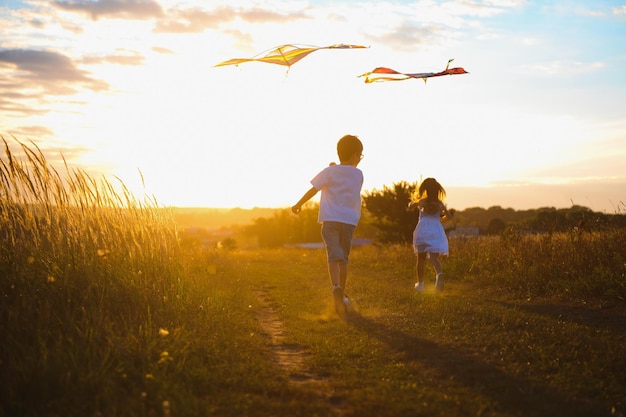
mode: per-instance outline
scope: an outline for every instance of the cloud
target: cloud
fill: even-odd
[[[14,69],[13,77],[18,80],[27,81],[33,86],[46,87],[47,92],[57,94],[69,94],[75,91],[72,87],[59,85],[55,87],[55,82],[69,82],[73,84],[82,84],[95,91],[104,90],[108,87],[106,83],[90,78],[87,72],[77,68],[71,59],[64,55],[56,52],[21,49],[11,49],[7,50],[0,50],[0,65],[8,69]]]
[[[45,102],[47,96],[74,95],[82,88],[94,91],[103,91],[109,88],[107,83],[90,77],[88,72],[79,69],[70,58],[57,52],[22,49],[0,49],[0,80],[0,105],[1,110],[15,113],[30,114],[43,111],[39,109],[34,111],[28,103],[34,101],[40,104]]]
[[[238,13],[238,17],[250,23],[284,23],[300,19],[306,19],[310,18],[306,14],[301,12],[287,13],[278,13],[257,7],[251,9],[246,11],[242,11]]]
[[[624,5],[622,6],[613,8],[612,11],[613,14],[617,16],[626,16],[626,5]]]
[[[224,29],[224,33],[232,36],[236,41],[235,45],[237,49],[252,51],[254,51],[253,44],[254,46],[254,40],[252,35],[248,33],[244,33],[238,30],[234,30]]]
[[[41,143],[39,135],[45,135],[52,134],[52,131],[42,126],[27,126],[20,128],[14,129],[7,134],[0,132],[0,138],[5,140],[13,156],[20,160],[26,160],[26,156],[22,144],[34,152],[40,151],[49,166],[53,167],[58,170],[61,175],[64,175],[64,167],[67,161],[74,168],[80,168],[86,171],[94,171],[88,166],[81,166],[77,161],[84,155],[94,151],[81,145],[74,145],[56,142],[58,143],[51,142]]]
[[[54,137],[54,131],[48,127],[42,126],[34,126],[21,126],[16,128],[10,129],[7,132],[8,134],[17,138],[31,138]]]
[[[558,60],[554,61],[551,61],[526,65],[522,66],[521,68],[524,73],[534,74],[534,75],[547,77],[576,75],[589,73],[597,71],[605,67],[604,62],[590,62],[592,63],[573,61],[563,61]]]
[[[192,8],[180,10],[175,9],[168,11],[167,17],[159,20],[156,24],[154,30],[155,33],[199,33],[207,29],[217,28],[221,23],[231,21],[236,17],[236,13],[231,7],[219,7],[214,10],[209,12],[198,8]]]
[[[378,35],[365,35],[369,40],[390,46],[395,49],[403,51],[417,51],[423,46],[436,43],[439,38],[438,34],[444,29],[433,25],[421,27],[405,23],[388,32]]]
[[[303,12],[282,13],[258,7],[254,7],[250,9],[237,9],[226,6],[222,6],[209,11],[198,8],[176,9],[168,10],[167,16],[159,20],[155,26],[154,33],[199,33],[205,30],[218,28],[221,24],[231,22],[237,19],[256,24],[269,23],[282,23],[292,21],[295,19],[303,19],[308,18]]]
[[[85,58],[81,61],[86,64],[101,64],[105,63],[119,65],[137,66],[143,64],[145,60],[145,57],[135,51],[127,51],[123,49],[117,49],[115,53],[110,55],[104,56],[94,56]]]
[[[149,0],[98,0],[94,1],[88,0],[62,1],[55,0],[52,4],[60,9],[72,12],[76,12],[89,15],[94,20],[101,18],[109,18],[135,20],[146,20],[163,16],[164,12],[160,4],[155,1]]]
[[[35,18],[34,18],[27,22],[33,27],[39,29],[44,29],[45,27],[45,22],[39,19]]]
[[[172,50],[168,48],[156,46],[153,46],[151,49],[155,52],[162,54],[173,54],[176,53]]]
[[[376,20],[372,20],[367,28],[366,37],[374,42],[384,44],[396,50],[406,52],[414,52],[430,46],[439,46],[454,42],[463,41],[469,37],[482,37],[495,36],[483,26],[483,20],[513,11],[522,7],[526,4],[526,0],[494,0],[483,2],[468,0],[454,0],[443,2],[434,2],[427,0],[419,0],[407,4],[382,2],[378,3],[376,9]],[[333,18],[338,19],[338,13],[343,12],[346,21],[354,20],[350,15],[352,9],[333,11]],[[364,16],[370,19],[371,13],[365,12]]]
[[[45,114],[47,112],[28,105],[27,102],[32,99],[37,98],[31,95],[22,94],[11,91],[12,90],[16,91],[18,88],[11,86],[4,86],[1,77],[0,80],[0,110],[5,113],[18,114],[24,116],[32,116]]]

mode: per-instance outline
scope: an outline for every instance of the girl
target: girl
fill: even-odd
[[[436,272],[436,283],[435,288],[438,292],[443,291],[444,282],[443,277],[442,266],[438,255],[448,255],[448,241],[442,223],[453,218],[442,201],[446,194],[444,188],[433,178],[427,178],[421,184],[409,204],[409,208],[417,207],[420,213],[419,220],[413,234],[413,245],[414,251],[417,255],[417,261],[416,268],[418,281],[415,285],[415,289],[420,292],[424,292],[424,282],[425,262],[428,257]]]

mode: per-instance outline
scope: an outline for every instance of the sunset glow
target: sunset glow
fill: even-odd
[[[573,2],[396,0],[391,2],[257,1],[94,0],[0,0],[0,135],[35,142],[55,166],[63,154],[68,163],[98,175],[119,176],[135,193],[153,195],[161,205],[208,207],[284,207],[293,204],[309,186],[310,178],[336,158],[335,143],[344,134],[355,134],[363,140],[365,157],[359,166],[365,174],[364,190],[435,176],[448,191],[448,204],[455,208],[500,206],[520,209],[577,204],[608,213],[626,210],[626,76],[626,6],[620,1]],[[323,46],[341,43],[365,45],[368,49],[318,50],[289,68],[257,62],[225,67],[214,66],[230,58],[249,57],[287,43]],[[366,84],[357,76],[380,65],[411,73],[442,71],[450,58],[470,74],[416,80]]]

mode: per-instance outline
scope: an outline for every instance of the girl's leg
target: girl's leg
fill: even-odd
[[[424,252],[422,253],[418,253],[417,258],[416,267],[416,271],[418,280],[418,284],[419,283],[424,281],[425,267],[425,263],[427,254],[428,253]]]
[[[416,270],[418,282],[415,285],[415,289],[419,292],[424,292],[424,279],[426,255],[425,251],[424,253],[417,253]]]
[[[443,272],[442,271],[442,267],[441,263],[439,259],[439,254],[437,253],[430,253],[430,262],[433,266],[435,270],[437,275],[438,275]]]
[[[430,261],[434,268],[436,272],[436,279],[435,288],[437,292],[443,291],[444,285],[444,276],[442,273],[442,267],[441,263],[439,259],[439,254],[435,253],[430,253]]]

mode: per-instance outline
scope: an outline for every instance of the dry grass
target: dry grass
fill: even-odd
[[[180,245],[172,218],[151,199],[139,201],[121,184],[90,178],[86,173],[66,166],[63,175],[52,168],[35,145],[18,144],[14,151],[5,140],[5,154],[0,163],[0,416],[360,416],[624,416],[626,384],[626,310],[624,300],[626,230],[537,236],[523,235],[451,241],[451,256],[443,261],[448,278],[444,294],[434,294],[432,274],[425,295],[413,291],[415,257],[407,246],[354,248],[348,290],[356,310],[347,321],[339,320],[333,310],[323,250],[287,249],[230,253]],[[276,360],[277,343],[300,353],[297,371],[314,377],[309,384],[294,383],[294,370]],[[267,331],[267,310],[280,332],[279,341]]]

